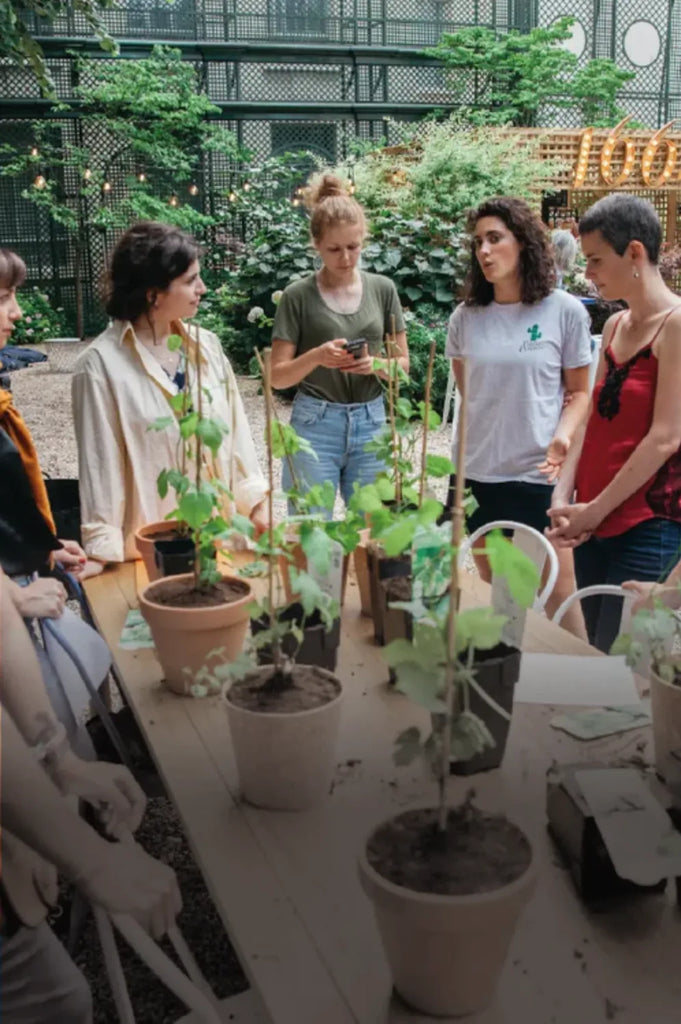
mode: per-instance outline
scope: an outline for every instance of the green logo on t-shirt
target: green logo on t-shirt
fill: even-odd
[[[535,324],[527,328],[527,334],[530,336],[521,344],[520,349],[521,352],[532,351],[542,348],[544,343],[542,340],[542,333],[538,324]]]

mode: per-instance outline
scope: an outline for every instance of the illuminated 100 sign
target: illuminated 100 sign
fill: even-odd
[[[627,182],[635,168],[636,148],[634,140],[627,136],[623,136],[622,132],[630,117],[629,115],[610,131],[598,154],[600,176],[607,185],[617,187]],[[677,145],[665,134],[675,121],[670,121],[651,136],[645,146],[641,156],[640,170],[643,183],[647,186],[655,188],[663,187],[672,181],[677,162]],[[578,155],[573,176],[573,187],[578,188],[584,186],[592,152],[594,128],[586,128],[582,133]],[[665,157],[663,168],[653,175],[652,166],[659,152],[659,159]],[[678,185],[681,181],[681,173],[677,172],[672,182]],[[615,155],[620,146],[624,147],[623,152],[619,154],[614,168]]]

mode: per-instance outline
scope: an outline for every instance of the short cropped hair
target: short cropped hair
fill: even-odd
[[[26,277],[26,265],[19,255],[11,250],[0,247],[0,287],[12,289],[20,287],[24,284]]]
[[[105,308],[108,315],[114,319],[134,321],[153,307],[153,293],[167,290],[172,281],[184,274],[200,254],[199,246],[193,237],[176,227],[160,222],[147,221],[135,224],[122,235],[114,250],[107,275]]]
[[[599,200],[584,213],[579,222],[580,236],[599,231],[604,239],[618,255],[622,256],[631,241],[636,240],[642,243],[652,264],[657,264],[662,240],[662,229],[657,213],[651,203],[634,195],[622,193],[612,193]]]

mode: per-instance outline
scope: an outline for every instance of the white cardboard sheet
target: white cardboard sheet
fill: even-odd
[[[519,679],[516,685],[514,698],[515,702],[563,705],[604,707],[639,704],[639,698],[631,670],[626,666],[624,657],[614,656],[575,656],[539,653],[523,653]]]

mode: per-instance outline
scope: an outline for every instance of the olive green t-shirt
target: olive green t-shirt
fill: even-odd
[[[376,356],[381,353],[385,335],[391,331],[391,317],[395,317],[395,331],[404,331],[404,319],[396,288],[387,277],[361,271],[362,295],[358,311],[346,314],[335,312],[326,304],[319,291],[314,273],[289,285],[284,291],[276,311],[272,334],[272,338],[296,343],[296,357],[334,338],[344,338],[348,341],[363,338],[367,340],[370,354]],[[313,397],[336,403],[359,403],[371,401],[382,394],[382,386],[376,375],[357,375],[318,366],[298,384],[300,391]]]

